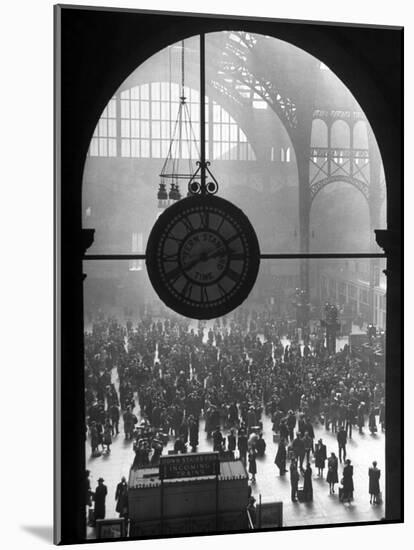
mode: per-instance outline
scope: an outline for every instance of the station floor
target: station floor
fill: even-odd
[[[381,470],[380,486],[384,497],[385,476],[385,434],[379,430],[376,435],[371,435],[366,427],[363,434],[359,434],[357,429],[353,431],[352,439],[348,439],[346,458],[350,458],[354,467],[354,499],[352,503],[341,503],[338,498],[338,485],[333,495],[329,495],[329,487],[325,479],[318,478],[316,469],[311,458],[311,466],[313,470],[313,502],[309,503],[292,502],[290,496],[290,488],[289,473],[282,477],[274,463],[278,443],[273,441],[273,435],[270,417],[263,415],[263,434],[267,445],[265,456],[257,461],[256,483],[252,484],[252,491],[257,502],[283,501],[283,526],[298,526],[348,523],[353,522],[380,521],[385,515],[385,505],[371,505],[369,501],[368,484],[368,469],[374,459]],[[124,441],[122,421],[120,421],[120,434],[114,438],[110,454],[95,458],[91,457],[90,441],[86,440],[86,468],[90,471],[91,489],[95,490],[98,478],[102,476],[108,489],[106,501],[106,518],[115,518],[119,516],[115,511],[115,487],[124,475],[128,481],[129,470],[134,457],[131,441]],[[336,436],[322,426],[315,425],[315,441],[322,438],[327,447],[328,457],[331,451],[338,455]],[[207,439],[203,421],[201,421],[198,452],[212,451],[212,439]],[[173,448],[174,441],[172,437],[162,454]],[[87,538],[95,538],[94,530],[88,527]],[[341,480],[343,464],[339,464],[338,476]],[[117,384],[117,371],[113,370],[113,382]],[[134,411],[140,420],[139,403]]]

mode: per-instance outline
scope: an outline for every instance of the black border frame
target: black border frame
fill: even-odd
[[[383,160],[387,185],[387,230],[377,231],[377,240],[387,254],[387,328],[386,417],[387,427],[386,450],[386,516],[382,523],[399,523],[403,521],[403,334],[402,329],[403,247],[403,27],[397,27],[260,18],[66,5],[56,5],[54,9],[55,49],[55,126],[55,461],[55,505],[54,542],[60,544],[103,542],[85,539],[83,479],[84,469],[84,410],[73,408],[73,403],[83,402],[83,281],[82,260],[93,239],[93,232],[83,232],[81,223],[82,177],[87,148],[99,115],[114,91],[131,72],[146,59],[169,44],[202,32],[237,29],[269,35],[292,43],[323,61],[342,79],[361,105],[375,133]],[[342,526],[378,525],[378,521],[284,528],[290,530]]]

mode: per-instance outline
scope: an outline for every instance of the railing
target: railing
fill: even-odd
[[[254,530],[255,528],[251,515],[250,511],[248,509],[246,510],[248,522],[248,529],[250,530]]]

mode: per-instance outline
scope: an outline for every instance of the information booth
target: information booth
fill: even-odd
[[[247,530],[248,477],[244,464],[239,460],[230,460],[220,461],[217,453],[189,453],[161,457],[159,468],[149,468],[131,469],[129,477],[128,492],[130,527],[130,536],[151,536],[163,534],[203,533],[207,532]]]

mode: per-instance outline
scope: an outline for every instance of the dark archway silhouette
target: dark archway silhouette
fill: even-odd
[[[402,194],[402,77],[401,73],[402,33],[399,29],[381,28],[381,40],[377,39],[378,27],[255,19],[141,11],[57,6],[55,10],[55,20],[58,33],[56,61],[57,133],[56,155],[59,189],[57,196],[58,221],[56,239],[60,249],[60,260],[56,275],[58,333],[56,339],[56,355],[60,368],[56,381],[56,397],[61,406],[62,415],[56,419],[56,443],[66,467],[56,475],[56,506],[60,511],[57,522],[61,527],[55,537],[62,543],[80,543],[85,537],[83,480],[84,476],[84,409],[76,405],[84,400],[83,367],[83,281],[82,258],[94,235],[82,232],[82,175],[87,151],[97,120],[114,91],[133,70],[156,52],[175,42],[196,34],[235,29],[272,36],[290,43],[310,53],[330,67],[349,89],[363,109],[378,141],[388,187],[388,230],[377,233],[378,239],[388,256],[387,272],[388,278],[387,317],[388,332],[387,341],[387,364],[393,366],[387,370],[387,486],[386,521],[400,521],[402,517],[401,421],[402,401],[401,326],[400,317],[402,310],[401,292]]]

